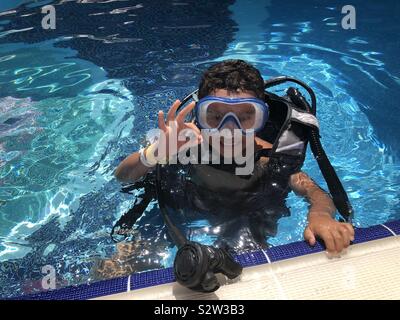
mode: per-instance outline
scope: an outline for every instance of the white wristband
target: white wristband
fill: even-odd
[[[148,159],[146,157],[145,152],[145,148],[143,148],[139,150],[140,159],[141,163],[147,167],[153,167],[158,163],[156,162],[152,162],[148,161]]]

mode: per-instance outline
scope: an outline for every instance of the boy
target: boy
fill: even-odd
[[[265,242],[265,236],[275,234],[277,221],[281,216],[275,209],[281,206],[290,190],[303,197],[310,203],[308,215],[308,224],[304,232],[304,238],[310,245],[314,245],[318,236],[323,240],[329,253],[336,256],[354,240],[354,230],[350,224],[338,222],[333,219],[336,209],[331,198],[303,171],[291,172],[279,167],[273,177],[268,170],[274,163],[267,155],[254,160],[254,171],[244,179],[232,173],[232,167],[238,167],[232,158],[240,154],[246,153],[254,157],[254,152],[271,148],[273,141],[266,141],[255,135],[248,135],[248,132],[254,132],[261,128],[268,117],[268,111],[264,102],[264,82],[258,70],[242,60],[226,60],[212,66],[203,74],[198,93],[199,101],[190,103],[176,114],[180,101],[175,101],[165,118],[161,110],[158,115],[158,125],[161,132],[159,139],[144,149],[130,155],[118,166],[115,175],[120,181],[131,182],[141,178],[153,169],[157,163],[170,163],[172,158],[181,155],[183,151],[207,141],[213,152],[217,152],[222,160],[230,160],[220,165],[197,164],[191,166],[189,182],[184,184],[184,197],[189,197],[191,206],[201,211],[208,211],[216,213],[225,219],[229,219],[229,212],[234,212],[251,221],[249,229],[252,236],[259,244]],[[208,140],[210,132],[228,132],[232,135],[221,135],[218,139]],[[196,122],[186,122],[185,118],[193,109],[196,113]],[[167,164],[166,176],[181,167]],[[225,231],[232,233],[235,226],[231,224]],[[182,140],[175,138],[182,135],[188,138]],[[175,201],[172,196],[170,205],[174,207]],[[175,183],[174,179],[169,179],[171,184]]]

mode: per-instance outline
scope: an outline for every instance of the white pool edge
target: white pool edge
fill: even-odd
[[[206,294],[196,293],[181,286],[175,282],[97,298],[101,300],[113,300],[117,299],[130,300],[154,300],[161,299],[165,300],[218,299],[234,300],[259,299],[342,299],[356,300],[373,299],[400,299],[400,236],[396,236],[353,245],[349,247],[347,251],[342,257],[329,259],[325,252],[316,253],[266,264],[244,268],[243,273],[238,280],[222,286],[216,293]]]

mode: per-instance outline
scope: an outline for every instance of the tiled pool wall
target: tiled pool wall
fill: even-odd
[[[31,295],[26,295],[13,298],[15,300],[82,300],[115,294],[168,283],[173,283],[175,279],[172,267],[168,268],[138,273],[128,276],[81,285],[46,291]],[[247,267],[274,262],[287,259],[320,252],[325,250],[324,244],[318,242],[312,247],[304,241],[300,241],[284,245],[272,247],[265,250],[255,251],[234,256],[235,260],[240,263],[243,267]],[[357,244],[389,237],[400,235],[400,220],[397,220],[366,228],[355,228],[355,239],[351,244]]]

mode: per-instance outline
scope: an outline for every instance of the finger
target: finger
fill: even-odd
[[[346,227],[343,226],[342,225],[340,229],[339,227],[339,231],[341,234],[342,235],[344,248],[347,248],[350,244],[350,233]]]
[[[188,141],[190,140],[191,142],[196,141],[197,143],[198,139],[198,133],[194,130],[191,128],[187,127],[179,131],[178,137],[178,141]]]
[[[169,123],[171,121],[175,120],[175,118],[176,112],[181,102],[179,101],[181,100],[176,100],[173,104],[169,110],[167,114],[167,123]]]
[[[341,235],[339,231],[335,230],[333,230],[331,231],[334,241],[335,245],[335,249],[337,253],[340,253],[343,249],[343,244],[344,242]]]
[[[158,125],[161,130],[165,132],[167,131],[167,129],[164,119],[164,112],[160,110],[158,114]]]
[[[180,123],[184,122],[185,118],[186,118],[187,114],[191,112],[195,106],[195,102],[191,102],[190,104],[185,107],[182,111],[180,111],[176,118],[176,120],[179,124]]]
[[[326,248],[329,253],[335,253],[336,250],[335,245],[334,239],[331,233],[332,232],[327,231],[323,231],[320,236],[323,240]]]
[[[201,135],[201,132],[199,128],[193,123],[186,123],[186,126],[191,129],[199,135]]]
[[[344,223],[343,225],[349,232],[350,236],[350,240],[353,241],[354,241],[355,233],[354,229],[352,225],[348,223]]]
[[[181,140],[179,141],[185,141],[183,145],[185,147],[181,150],[186,150],[187,148],[191,148],[199,145],[201,142],[198,135],[194,133],[191,129],[185,129],[191,131],[184,134],[182,130],[179,134]]]
[[[315,238],[314,234],[309,227],[306,227],[305,231],[304,232],[304,239],[312,246],[314,246],[316,242],[316,238]]]

